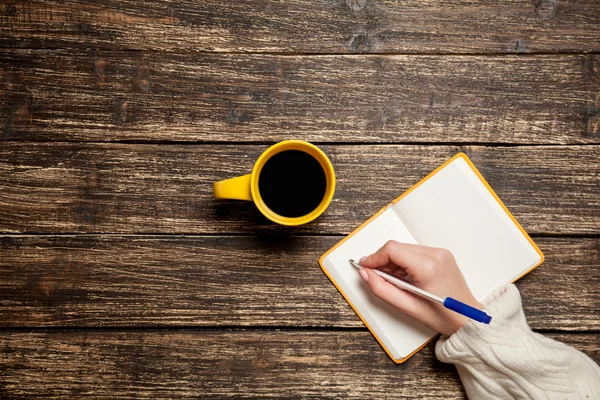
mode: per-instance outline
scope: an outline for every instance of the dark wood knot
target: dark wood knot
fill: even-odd
[[[106,65],[106,61],[103,59],[99,59],[95,61],[94,65],[94,69],[97,75],[100,79],[102,81],[104,81],[105,77]]]
[[[600,82],[600,55],[590,55],[589,62],[589,70],[591,74],[593,80],[597,82]]]
[[[361,32],[353,36],[350,42],[348,47],[351,52],[358,53],[367,53],[372,51],[375,47],[375,40],[372,36],[365,32]]]
[[[253,118],[252,113],[246,110],[240,109],[235,107],[231,109],[230,114],[226,117],[226,122],[231,125],[235,125],[250,122]]]
[[[366,5],[368,0],[345,0],[347,5],[350,10],[355,11],[361,11]]]
[[[135,113],[133,104],[128,101],[123,101],[118,103],[114,115],[114,121],[119,124],[122,124],[135,121]]]
[[[588,119],[586,134],[589,136],[596,136],[600,135],[600,112],[599,112]]]
[[[6,4],[4,11],[4,16],[8,16],[13,17],[17,15],[17,9],[15,5],[11,4],[7,5]]]
[[[535,12],[537,16],[540,20],[548,20],[554,17],[556,13],[556,0],[534,0]]]

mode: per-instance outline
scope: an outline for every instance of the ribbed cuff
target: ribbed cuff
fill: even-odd
[[[524,315],[519,291],[512,283],[498,288],[483,301],[485,309],[492,317],[492,322],[488,325],[469,320],[462,327],[449,337],[444,335],[438,341],[436,345],[436,355],[440,361],[452,363],[466,353],[477,353],[478,347],[490,343],[507,340],[507,331],[514,328],[530,330]]]
[[[571,347],[531,331],[524,316],[519,292],[514,285],[510,284],[495,290],[483,303],[487,312],[493,317],[489,325],[470,321],[450,336],[442,336],[436,345],[436,355],[440,361],[455,364],[469,399],[512,398],[523,398],[600,399],[600,368],[587,356]]]

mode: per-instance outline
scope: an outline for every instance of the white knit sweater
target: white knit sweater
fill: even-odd
[[[587,356],[571,347],[531,331],[524,316],[520,295],[516,287],[512,284],[499,288],[484,301],[485,310],[493,316],[490,326],[470,321],[449,337],[442,335],[436,346],[436,355],[443,362],[455,364],[469,399],[600,399],[600,368]]]

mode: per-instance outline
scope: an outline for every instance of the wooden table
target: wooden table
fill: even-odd
[[[492,4],[486,0],[425,1],[321,0],[258,1],[186,0],[6,1],[0,7],[0,398],[136,397],[141,398],[307,397],[322,398],[464,398],[464,393],[454,367],[436,361],[431,344],[403,365],[394,365],[318,267],[317,257],[388,202],[458,151],[466,152],[546,255],[546,263],[518,282],[528,320],[535,331],[568,343],[600,361],[600,7],[598,0],[516,0]],[[252,205],[213,200],[212,182],[249,171],[256,157],[270,144],[291,137],[318,143],[331,158],[338,175],[337,192],[329,210],[313,224],[292,229],[271,225]]]

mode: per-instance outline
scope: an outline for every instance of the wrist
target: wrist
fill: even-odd
[[[468,322],[472,320],[468,317],[449,309],[444,307],[443,311],[445,315],[446,324],[439,332],[445,335],[449,336],[464,326]],[[472,307],[482,310],[485,308],[483,304],[473,297],[463,300],[462,302]]]

